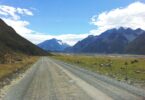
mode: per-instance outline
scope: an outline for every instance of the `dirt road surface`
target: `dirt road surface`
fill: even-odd
[[[26,72],[24,77],[20,80],[8,88],[5,95],[0,99],[3,100],[143,100],[143,96],[140,95],[122,88],[118,87],[106,82],[99,79],[80,70],[62,62],[52,59],[46,57],[42,57]]]

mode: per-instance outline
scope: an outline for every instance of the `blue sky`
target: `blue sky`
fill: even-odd
[[[17,15],[21,17],[20,18],[15,20],[16,21],[24,21],[28,22],[28,24],[22,26],[24,27],[31,31],[31,32],[32,33],[28,32],[28,35],[22,32],[24,34],[21,34],[21,31],[18,31],[21,35],[27,38],[34,43],[38,43],[48,38],[48,39],[54,37],[59,37],[59,39],[64,39],[64,41],[70,43],[68,44],[73,44],[85,37],[91,33],[94,34],[96,31],[96,35],[101,32],[106,30],[108,28],[103,28],[99,30],[100,32],[98,32],[99,27],[100,28],[99,24],[94,22],[99,22],[99,15],[103,14],[103,13],[107,12],[106,15],[108,14],[115,9],[124,9],[133,3],[138,2],[139,2],[144,5],[145,0],[0,0],[0,5],[9,6],[15,8],[19,8],[23,9],[24,8],[29,10],[32,14],[28,14],[26,13],[21,15],[17,13]],[[71,37],[70,41],[64,35],[68,36],[69,37],[74,36],[74,41]],[[39,36],[36,36],[32,37],[32,35],[36,35],[42,35],[41,39],[39,39]],[[2,18],[5,18],[3,15]],[[93,22],[93,18],[94,16],[94,20]],[[6,22],[8,22],[6,19]],[[115,27],[115,26],[116,25],[112,26]],[[42,38],[45,37],[44,39]],[[65,37],[66,39],[63,38]]]

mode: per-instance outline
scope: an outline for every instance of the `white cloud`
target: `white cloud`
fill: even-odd
[[[0,18],[2,18],[8,25],[13,27],[16,31],[18,33],[23,36],[25,34],[30,34],[34,32],[30,29],[26,27],[31,23],[27,22],[29,21],[21,20],[21,18],[23,15],[31,16],[33,15],[32,11],[29,10],[24,8],[18,8],[10,6],[4,5],[0,5]]]
[[[88,36],[88,34],[69,34],[55,35],[51,35],[43,33],[37,32],[33,30],[28,28],[28,27],[30,24],[28,21],[22,20],[21,19],[22,16],[25,15],[29,16],[33,16],[32,10],[31,12],[29,9],[22,8],[18,8],[5,5],[0,5],[0,18],[2,18],[8,25],[13,27],[16,31],[17,33],[26,38],[32,42],[36,44],[37,44],[45,40],[49,39],[54,38],[62,40],[67,43],[71,45],[73,45],[78,41]]]
[[[21,17],[17,15],[16,12],[17,12],[15,8],[10,6],[2,5],[0,5],[0,12],[3,12],[0,14],[4,13],[2,14],[8,16],[6,17],[10,17],[15,20],[16,20],[20,18]]]
[[[101,14],[93,16],[91,19],[91,24],[98,26],[97,27],[97,29],[91,30],[90,33],[93,34],[99,34],[104,31],[112,28],[117,28],[122,26],[125,27],[129,27],[133,29],[140,28],[144,29],[145,31],[145,3],[137,2],[135,2],[131,4],[124,8],[120,8],[114,9],[110,11],[102,12]]]
[[[26,34],[31,34],[33,31],[30,29],[26,27],[29,25],[29,22],[20,20],[14,20],[7,18],[2,18],[8,25],[13,27],[16,31],[18,33],[21,35]]]
[[[2,15],[6,17],[8,17],[14,20],[16,20],[20,19],[20,15],[26,15],[33,16],[33,14],[30,10],[22,8],[17,8],[10,6],[4,5],[0,5],[0,15]]]
[[[61,40],[62,40],[70,45],[73,45],[80,40],[82,40],[82,39],[87,37],[89,35],[87,34],[69,34],[55,35],[50,35],[41,33],[39,34],[40,33],[35,33],[35,35],[33,34],[24,34],[23,36],[27,38],[27,39],[32,41],[33,43],[37,44],[44,41],[45,40],[51,39],[54,38]]]
[[[29,16],[33,16],[33,13],[29,10],[27,9],[17,8],[17,12],[20,14],[29,15]]]
[[[97,28],[92,30],[87,34],[70,34],[52,35],[46,34],[38,32],[37,32],[34,30],[28,28],[28,27],[30,24],[28,21],[20,19],[25,15],[28,16],[32,16],[34,15],[32,11],[28,9],[22,8],[18,8],[5,5],[0,5],[0,18],[1,18],[9,25],[13,27],[16,31],[18,33],[22,36],[26,38],[32,42],[36,44],[48,39],[55,38],[62,40],[67,43],[71,45],[75,44],[77,41],[81,40],[91,34],[97,35],[108,29],[115,28],[117,28],[121,26],[128,27],[130,27],[134,29],[139,28],[145,29],[145,4],[140,2],[137,2],[133,3],[124,8],[120,8],[114,9],[110,11],[102,12],[101,14],[93,16],[91,19],[91,24],[92,24],[98,27]]]

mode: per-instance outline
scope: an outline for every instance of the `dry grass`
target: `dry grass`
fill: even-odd
[[[36,60],[40,57],[23,57],[22,61],[17,61],[16,63],[8,64],[0,64],[0,80],[2,80],[7,77],[14,73],[19,71],[20,70],[25,70],[30,67],[28,66],[32,64],[35,62],[36,62]]]
[[[112,57],[114,56],[93,56],[75,55],[57,55],[52,57],[67,62],[78,65],[81,67],[91,71],[106,75],[116,79],[120,81],[125,81],[127,77],[127,79],[133,84],[134,83],[140,83],[140,82],[144,84],[145,86],[145,58],[132,57],[120,56]],[[111,67],[105,66],[109,64],[110,64],[111,62]]]

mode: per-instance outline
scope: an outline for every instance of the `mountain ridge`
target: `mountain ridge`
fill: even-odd
[[[115,28],[108,30],[107,30],[98,36],[92,36],[91,39],[89,38],[88,37],[78,42],[73,46],[70,48],[66,50],[66,52],[81,53],[106,53],[104,54],[113,53],[117,53],[121,54],[126,53],[135,53],[136,55],[136,52],[130,52],[125,50],[129,50],[130,49],[126,49],[128,45],[134,41],[135,41],[136,38],[142,35],[145,31],[139,28],[134,30],[130,28],[127,28],[121,27],[117,29]]]

